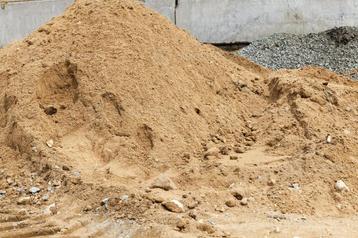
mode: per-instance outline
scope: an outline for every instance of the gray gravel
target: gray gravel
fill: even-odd
[[[346,73],[358,67],[358,27],[338,27],[330,30],[315,34],[313,33],[305,35],[283,34],[275,34],[266,38],[253,42],[248,46],[235,53],[245,57],[263,66],[274,69],[286,68],[290,69],[299,68],[310,65],[321,66],[339,73]]]

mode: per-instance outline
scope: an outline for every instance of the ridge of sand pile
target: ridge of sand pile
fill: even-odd
[[[2,170],[1,182],[7,190],[5,199],[0,200],[2,204],[11,204],[25,194],[15,189],[9,178],[16,181],[16,186],[24,189],[36,185],[42,187],[42,191],[31,198],[32,204],[43,205],[60,200],[65,193],[81,201],[79,206],[86,211],[100,211],[144,222],[149,221],[164,224],[175,224],[174,214],[167,212],[158,203],[177,196],[184,204],[186,209],[194,210],[204,217],[207,211],[214,212],[231,197],[232,189],[244,189],[243,194],[255,207],[307,214],[322,214],[355,213],[357,194],[354,190],[343,196],[334,190],[335,179],[344,179],[352,189],[358,186],[356,175],[358,90],[356,84],[322,69],[307,69],[303,71],[280,71],[274,73],[199,43],[158,15],[131,1],[89,1],[79,0],[60,17],[56,18],[22,41],[0,50],[0,131]],[[147,190],[154,178],[161,173],[172,178],[178,189],[162,193],[157,190]],[[40,200],[48,185],[54,192],[49,202]],[[302,187],[301,192],[290,191],[289,186],[296,183]],[[119,196],[131,193],[129,204],[123,203]],[[325,139],[328,134],[332,134],[333,142],[327,145]],[[111,202],[105,206],[99,202],[107,196]],[[238,208],[249,212],[251,205]],[[186,211],[183,218],[192,220]],[[274,178],[275,184],[267,185]]]

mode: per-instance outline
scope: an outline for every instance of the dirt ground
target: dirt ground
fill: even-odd
[[[357,213],[358,161],[358,87],[356,82],[320,68],[271,71],[207,45],[203,45],[159,15],[130,0],[78,0],[62,16],[55,18],[22,41],[14,43],[0,50],[0,231],[0,237],[261,237],[358,237]]]

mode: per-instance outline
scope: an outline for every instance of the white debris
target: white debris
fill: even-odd
[[[46,143],[49,148],[52,148],[54,144],[54,141],[51,139],[46,142]]]
[[[348,186],[343,182],[345,181],[339,180],[337,181],[336,181],[335,185],[335,189],[338,191],[342,192],[343,191],[349,191],[349,190]]]
[[[329,144],[332,143],[332,136],[328,134],[326,138],[326,142]]]
[[[163,206],[168,210],[172,212],[178,213],[182,213],[185,212],[184,205],[180,202],[177,200],[174,199],[163,203]]]

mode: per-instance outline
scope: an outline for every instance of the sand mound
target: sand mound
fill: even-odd
[[[208,219],[216,213],[222,213],[226,203],[235,206],[228,213],[250,212],[253,207],[268,210],[309,214],[355,214],[357,193],[352,191],[339,201],[334,186],[335,180],[342,179],[352,188],[358,185],[358,181],[354,175],[357,168],[355,157],[357,153],[357,84],[324,70],[317,69],[271,72],[245,60],[231,56],[209,46],[202,45],[183,31],[179,30],[162,17],[129,0],[103,0],[91,1],[79,0],[60,17],[56,18],[22,41],[0,50],[0,133],[1,183],[7,192],[0,203],[12,208],[25,207],[42,208],[52,203],[60,204],[58,209],[68,209],[70,201],[76,212],[89,215],[95,213],[135,222],[143,225],[151,223],[175,226],[180,230],[223,234],[220,229],[199,220]],[[183,203],[184,211],[180,216],[164,209],[160,204],[175,204],[167,199],[176,199]],[[153,230],[140,233],[155,237],[160,236]],[[83,234],[79,228],[66,228],[70,232]],[[34,193],[27,189],[34,186],[41,190]],[[332,143],[325,142],[328,135],[332,137]],[[56,219],[74,219],[59,215]],[[30,198],[24,202],[20,200],[25,196]],[[157,185],[151,186],[154,179]]]

